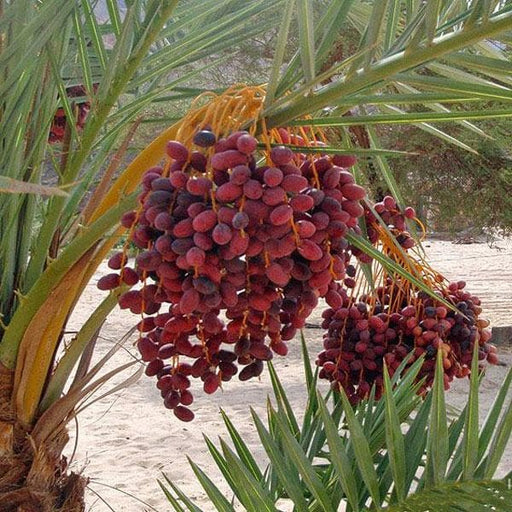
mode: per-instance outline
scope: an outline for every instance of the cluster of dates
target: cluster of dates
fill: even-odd
[[[315,157],[295,154],[285,146],[277,145],[265,151],[266,163],[257,165],[258,141],[247,132],[239,131],[219,140],[211,130],[204,129],[196,133],[190,148],[175,140],[167,144],[167,166],[150,168],[142,178],[143,190],[139,198],[140,208],[124,215],[121,223],[130,229],[130,239],[140,250],[132,268],[123,252],[112,255],[108,265],[115,271],[98,281],[99,289],[110,290],[123,283],[143,285],[120,296],[119,305],[145,317],[138,325],[142,335],[137,345],[143,359],[147,362],[146,375],[155,376],[165,404],[181,420],[191,420],[194,413],[187,407],[192,403],[191,378],[201,378],[205,393],[212,393],[237,374],[242,381],[257,376],[263,371],[263,362],[287,353],[287,343],[304,324],[322,296],[332,308],[340,308],[346,295],[341,286],[350,258],[345,232],[356,227],[364,211],[360,202],[366,191],[354,182],[352,174],[343,167],[355,161],[342,155]]]
[[[67,117],[64,108],[59,107],[55,113],[53,121],[50,128],[48,139],[49,143],[59,143],[64,140],[67,124]],[[75,104],[76,112],[75,126],[78,130],[82,130],[87,119],[91,106],[90,101],[80,101]],[[69,87],[65,90],[69,98],[77,98],[86,96],[87,94],[85,87],[81,85]],[[97,90],[97,84],[94,84],[94,90]]]
[[[381,218],[402,248],[406,250],[415,246],[415,242],[411,235],[407,230],[407,220],[415,219],[416,215],[415,209],[409,206],[401,210],[392,196],[385,196],[383,200],[374,204],[374,210]],[[376,229],[378,223],[376,218],[370,210],[365,210],[365,220],[367,227],[367,233],[369,240],[373,243],[378,242],[378,233]]]
[[[416,219],[416,213],[413,207],[408,206],[402,209],[397,204],[396,200],[391,196],[385,196],[382,201],[378,202],[373,205],[373,212],[366,204],[364,208],[364,221],[367,240],[377,247],[381,241],[381,234],[384,228],[381,224],[385,225],[388,231],[405,251],[414,247],[416,243],[414,239],[408,231],[407,222]],[[353,255],[362,263],[371,263],[373,258],[359,249],[351,246],[350,249]],[[376,219],[375,211],[381,219]]]
[[[318,355],[317,364],[321,368],[320,377],[331,381],[334,389],[343,388],[353,404],[368,396],[372,386],[376,388],[376,398],[380,397],[383,391],[383,367],[385,363],[391,375],[406,357],[408,366],[421,356],[425,359],[418,377],[425,378],[423,389],[431,387],[434,377],[437,353],[442,352],[444,372],[444,381],[446,390],[455,377],[466,377],[470,372],[472,355],[476,342],[480,361],[497,364],[496,348],[489,343],[491,333],[487,328],[489,321],[479,318],[481,311],[480,300],[465,290],[465,281],[453,282],[438,293],[456,308],[455,312],[423,292],[418,292],[413,296],[401,292],[406,286],[398,276],[386,278],[385,283],[370,295],[363,295],[357,300],[346,295],[340,308],[330,308],[324,311],[322,327],[326,329],[323,342],[324,350]]]

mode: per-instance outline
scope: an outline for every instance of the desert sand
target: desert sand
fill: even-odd
[[[67,453],[74,471],[81,471],[91,479],[87,496],[88,509],[92,512],[172,511],[156,481],[164,474],[179,486],[204,511],[213,510],[187,462],[187,455],[206,470],[213,480],[228,491],[208,454],[203,438],[203,432],[216,441],[219,436],[228,437],[219,412],[220,406],[225,410],[263,466],[265,462],[264,453],[257,441],[257,435],[250,419],[249,406],[264,416],[266,399],[272,393],[268,375],[265,371],[259,380],[242,383],[235,378],[212,397],[198,391],[193,406],[197,418],[191,423],[181,423],[164,407],[153,380],[143,376],[134,384],[90,405],[81,412],[78,418],[78,430],[71,424],[72,439]],[[470,291],[483,299],[484,315],[496,326],[511,326],[512,294],[512,239],[498,241],[491,246],[485,243],[465,245],[453,244],[449,241],[426,240],[425,246],[431,265],[450,279],[465,280]],[[299,346],[298,342],[290,344],[290,354],[285,358],[276,358],[274,362],[289,398],[298,414],[305,402],[305,390]],[[481,412],[484,417],[512,362],[511,347],[500,346],[502,365],[490,367],[481,386]],[[97,357],[101,357],[118,342],[134,322],[133,316],[117,308],[106,322],[98,342]],[[72,319],[77,328],[104,296],[95,286],[96,281],[106,271],[104,266],[95,276]],[[457,381],[447,395],[449,403],[459,409],[465,404],[467,390],[467,381]],[[109,369],[138,357],[133,343],[128,341],[109,364]],[[305,331],[312,358],[320,350],[322,330],[312,328]],[[500,475],[512,470],[512,450],[509,451],[500,467]],[[100,391],[104,391],[131,375],[130,371],[118,376]],[[310,319],[311,324],[318,323],[321,310]]]

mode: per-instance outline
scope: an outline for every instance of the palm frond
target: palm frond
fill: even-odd
[[[442,370],[438,362],[434,387],[421,402],[416,395],[417,388],[411,384],[423,362],[419,359],[407,371],[403,365],[390,379],[385,375],[386,395],[378,403],[371,397],[354,409],[343,395],[334,401],[342,407],[331,408],[325,398],[318,394],[316,403],[308,402],[306,415],[311,407],[317,408],[315,430],[323,433],[323,442],[313,457],[292,433],[287,418],[289,412],[268,407],[268,420],[272,428],[266,428],[262,419],[253,409],[252,417],[269,462],[267,471],[274,475],[272,479],[255,481],[249,476],[252,463],[246,456],[247,446],[240,436],[236,435],[236,444],[242,447],[243,457],[238,458],[221,439],[222,453],[207,439],[210,452],[233,492],[249,511],[255,507],[247,493],[251,489],[265,501],[271,496],[274,504],[283,499],[293,504],[297,510],[308,511],[337,509],[342,502],[356,512],[371,509],[400,512],[404,511],[450,510],[457,504],[464,510],[479,510],[484,506],[506,511],[511,493],[507,480],[491,480],[491,473],[484,480],[464,479],[480,460],[486,466],[486,459],[479,454],[475,460],[458,458],[462,471],[453,477],[444,471],[445,461],[466,446],[485,442],[493,460],[502,458],[501,441],[505,439],[502,429],[494,434],[494,441],[482,436],[486,428],[479,431],[474,419],[478,416],[478,401],[479,379],[474,379],[471,385],[467,408],[456,416],[453,424],[464,425],[464,431],[444,428],[446,417],[443,413],[444,395]],[[191,460],[195,471],[217,510],[227,510],[225,500],[219,500],[219,487]],[[171,504],[178,510],[173,500],[185,498],[177,486],[169,482],[165,488]],[[502,414],[507,423],[509,411],[504,411],[503,401],[498,396],[493,409],[493,416]],[[507,391],[512,375],[510,371],[502,390]],[[266,501],[265,510],[274,510]],[[301,428],[299,439],[305,434]],[[242,487],[243,480],[250,487]],[[229,430],[236,428],[230,423]]]
[[[471,512],[475,510],[494,510],[498,512],[504,512],[508,511],[512,493],[509,482],[500,480],[457,482],[446,483],[411,495],[401,503],[382,509],[386,512],[428,512],[433,510],[440,511],[456,510],[462,512]]]

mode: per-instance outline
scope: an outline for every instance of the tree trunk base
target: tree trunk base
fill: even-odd
[[[29,432],[16,423],[12,411],[11,393],[12,389],[12,373],[0,366],[0,512],[85,512],[84,493],[88,480],[80,474],[69,473],[67,461],[61,453],[69,440],[65,426],[52,433],[51,437],[37,446]]]
[[[36,448],[28,434],[25,439],[24,448],[21,452],[0,458],[0,512],[83,512],[85,508],[84,494],[88,479],[79,474],[69,473],[66,458],[60,454],[67,441],[67,433],[63,431],[48,443]]]
[[[53,463],[46,457],[40,458],[41,450],[38,450],[37,455],[31,459],[25,456],[3,457],[0,461],[0,512],[83,512],[85,508],[84,494],[88,479],[79,474],[67,472],[67,460],[62,456],[57,464]]]

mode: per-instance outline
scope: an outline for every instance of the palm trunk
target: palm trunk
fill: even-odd
[[[0,365],[0,512],[81,512],[85,510],[84,495],[87,479],[81,475],[68,472],[67,461],[62,452],[68,441],[67,429],[63,427],[53,432],[52,436],[37,446],[31,435],[32,428],[27,430],[17,423],[12,406],[12,393],[13,373]]]

